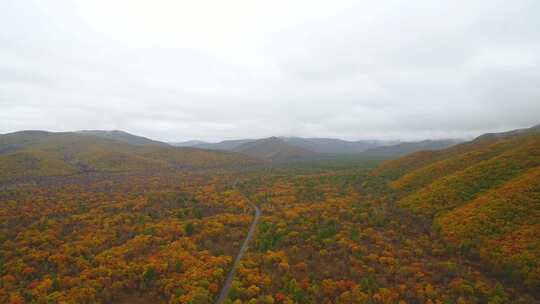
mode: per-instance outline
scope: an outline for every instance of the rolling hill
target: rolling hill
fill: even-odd
[[[254,157],[274,161],[276,162],[296,159],[300,159],[316,155],[313,151],[287,144],[284,140],[276,137],[269,137],[271,138],[262,139],[242,144],[233,149],[234,151]]]
[[[166,145],[153,144],[147,145],[132,145],[122,141],[73,132],[65,132],[57,133],[41,131],[21,131],[0,136],[0,182],[16,178],[69,175],[86,172],[110,172],[143,171],[171,169],[204,168],[224,167],[231,166],[257,164],[262,161],[237,153],[224,151],[212,151],[193,148],[179,148]]]
[[[372,183],[384,183],[379,189],[398,206],[422,221],[431,224],[434,230],[445,240],[450,251],[457,251],[479,258],[497,272],[508,278],[520,281],[526,286],[533,289],[540,287],[540,216],[540,130],[537,126],[532,128],[495,134],[483,135],[472,141],[437,151],[423,151],[414,153],[398,159],[387,161],[374,170],[364,184],[367,188],[372,187]]]

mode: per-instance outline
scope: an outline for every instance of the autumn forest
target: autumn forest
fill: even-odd
[[[124,140],[77,133],[20,132],[0,135],[0,302],[13,304],[32,303],[134,303],[215,304],[222,292],[226,304],[258,303],[273,304],[311,303],[360,304],[391,304],[540,303],[540,128],[534,127],[517,132],[488,134],[469,141],[434,150],[422,150],[395,157],[370,155],[318,157],[271,139],[249,151],[259,151],[272,145],[276,157],[260,157],[252,153],[177,147],[156,143],[131,143]],[[234,263],[244,242],[248,249]],[[245,238],[253,224],[253,237]],[[230,275],[230,286],[224,287]],[[261,211],[256,219],[255,208]]]

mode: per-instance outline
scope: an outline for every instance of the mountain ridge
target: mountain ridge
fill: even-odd
[[[531,133],[540,132],[540,124],[538,124],[531,127],[512,130],[504,132],[486,133],[479,136],[474,139],[474,141],[487,140],[485,139],[502,138],[512,136],[525,133]]]
[[[424,149],[441,149],[462,142],[464,140],[456,139],[427,140],[412,142],[402,142],[394,140],[367,140],[349,141],[336,138],[324,138],[312,137],[308,138],[298,137],[280,137],[272,136],[282,140],[288,145],[301,148],[312,151],[318,154],[337,155],[358,155],[363,154],[371,156],[379,154],[386,157],[394,157]],[[181,146],[190,146],[206,149],[235,151],[240,146],[247,143],[254,142],[261,139],[240,139],[236,140],[227,140],[215,143],[202,143],[198,144],[196,140],[192,145],[187,142],[182,142],[187,144]]]
[[[140,146],[153,145],[165,146],[169,146],[169,144],[164,142],[158,141],[145,137],[132,134],[124,131],[118,130],[80,130],[74,132],[85,135],[90,135],[103,138],[116,140],[128,143],[128,144]]]
[[[277,137],[270,137],[250,142],[244,143],[233,149],[233,151],[259,158],[266,159],[276,162],[287,161],[287,160],[300,159],[318,154],[316,152],[287,144],[284,140]]]

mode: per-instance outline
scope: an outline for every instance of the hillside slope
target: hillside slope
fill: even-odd
[[[539,124],[532,127],[528,128],[512,130],[511,131],[495,133],[487,133],[482,135],[475,139],[477,141],[490,139],[503,138],[521,134],[524,134],[534,132],[540,132],[540,124]]]
[[[16,178],[66,175],[84,172],[109,172],[142,171],[169,169],[223,167],[228,166],[258,164],[260,161],[238,153],[219,151],[213,151],[191,148],[178,148],[170,146],[152,145],[138,146],[119,141],[89,135],[69,132],[57,133],[38,131],[24,131],[0,135],[0,182]]]
[[[396,202],[398,206],[420,219],[433,224],[433,227],[447,243],[449,249],[479,257],[496,271],[533,289],[540,287],[540,195],[540,131],[538,127],[500,134],[483,135],[472,141],[439,151],[421,151],[398,159],[385,162],[371,173],[371,177],[364,183],[364,187],[372,187],[373,183],[383,184],[379,188]]]

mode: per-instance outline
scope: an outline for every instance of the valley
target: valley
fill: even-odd
[[[0,135],[0,212],[0,280],[0,302],[7,303],[270,303],[492,303],[538,303],[540,282],[540,198],[539,194],[540,138],[536,127],[517,133],[485,136],[444,149],[419,151],[400,157],[353,155],[300,156],[303,148],[291,148],[278,138],[241,144],[237,152],[172,146],[149,141],[126,143],[125,133],[122,140],[79,133],[22,132]],[[286,153],[293,158],[277,157]]]
[[[540,0],[503,1],[470,0],[466,1],[402,0],[380,1],[254,1],[96,0],[10,1],[0,1],[0,304],[540,304],[540,9]]]

